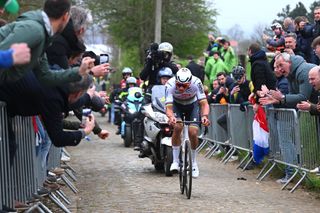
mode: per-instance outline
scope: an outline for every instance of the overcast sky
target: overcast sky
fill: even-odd
[[[246,35],[250,35],[254,27],[259,23],[266,24],[266,25],[270,24],[273,20],[277,18],[277,13],[281,12],[284,7],[289,4],[291,9],[291,11],[300,0],[267,0],[263,1],[253,0],[214,0],[214,6],[220,14],[217,18],[217,25],[220,30],[224,33],[229,29],[236,24],[239,24],[244,32],[245,30]],[[302,2],[308,11],[311,4],[315,0],[304,0],[300,2]]]

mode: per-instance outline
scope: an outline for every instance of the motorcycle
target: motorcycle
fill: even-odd
[[[171,139],[172,135],[172,129],[168,123],[169,120],[165,113],[165,108],[164,104],[165,100],[165,86],[161,85],[157,85],[152,88],[152,98],[151,96],[152,103],[144,106],[142,111],[145,116],[143,123],[145,131],[144,132],[144,139],[142,143],[141,148],[142,155],[138,156],[145,157],[149,157],[154,165],[154,166],[157,171],[165,169],[164,170],[166,176],[171,176],[170,167],[173,160],[172,151],[172,143]]]
[[[143,134],[141,124],[142,126],[142,122],[143,116],[140,111],[144,97],[143,96],[142,89],[138,87],[133,87],[128,89],[128,95],[125,102],[122,105],[123,119],[121,125],[121,137],[123,138],[125,147],[127,147],[131,146],[132,142],[134,142],[135,150],[140,150],[140,144],[142,140]]]

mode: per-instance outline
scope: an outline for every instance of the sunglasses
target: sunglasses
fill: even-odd
[[[184,88],[184,89],[188,87],[190,85],[181,83],[176,83],[176,87],[179,88]]]

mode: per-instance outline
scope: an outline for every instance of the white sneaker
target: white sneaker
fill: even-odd
[[[309,171],[312,173],[319,173],[320,171],[319,167],[317,167],[314,169]]]
[[[192,167],[192,177],[195,178],[199,177],[199,170],[197,164],[193,164]]]
[[[173,162],[171,165],[170,170],[171,172],[176,171],[174,172],[178,172],[179,168],[179,163],[177,162]]]
[[[214,152],[212,156],[216,156],[220,154],[221,152],[221,150],[219,149],[215,152]]]
[[[66,156],[67,155],[62,154],[61,159],[61,161],[65,162],[69,162],[70,161],[70,157]]]
[[[229,162],[237,161],[238,160],[238,156],[231,156],[229,160]]]

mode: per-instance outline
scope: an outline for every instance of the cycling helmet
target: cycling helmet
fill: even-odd
[[[232,74],[235,79],[236,80],[240,80],[242,77],[243,76],[245,75],[245,69],[241,66],[235,66],[232,70]]]
[[[173,46],[168,42],[164,42],[160,43],[160,44],[158,48],[159,51],[167,52],[172,53],[173,51]]]
[[[128,77],[126,81],[126,84],[137,84],[137,81],[135,77]]]
[[[273,30],[278,28],[281,29],[282,29],[282,28],[281,24],[280,24],[276,22],[277,23],[273,23],[271,26],[272,31]]]
[[[128,67],[126,67],[122,70],[122,74],[132,74],[132,69]]]
[[[170,77],[171,78],[173,76],[172,71],[169,67],[164,67],[159,70],[159,75],[158,73],[159,77],[159,78],[164,77]]]
[[[187,83],[191,82],[192,77],[192,73],[191,72],[188,68],[181,68],[176,74],[176,81],[180,83]]]

